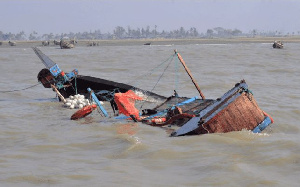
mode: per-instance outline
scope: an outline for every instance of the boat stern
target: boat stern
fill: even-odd
[[[209,106],[200,112],[198,116],[193,118],[185,124],[179,129],[171,134],[171,136],[193,135],[196,134],[219,133],[224,133],[234,131],[240,131],[244,129],[249,130],[253,130],[253,132],[260,132],[273,122],[270,116],[266,114],[263,110],[261,110],[253,96],[252,92],[248,88],[246,83],[243,79],[240,83],[236,84],[236,86],[223,95],[222,98],[218,99],[213,103]]]

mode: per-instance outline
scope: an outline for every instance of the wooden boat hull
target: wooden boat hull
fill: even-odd
[[[171,136],[193,135],[197,134],[218,133],[224,133],[234,131],[240,131],[244,129],[249,130],[253,130],[265,120],[268,116],[260,109],[255,100],[253,96],[249,90],[247,84],[242,80],[241,83],[236,85],[233,89],[227,92],[222,98],[218,99],[212,104],[200,112],[198,116],[191,119],[179,129],[171,134]],[[264,128],[271,123],[270,121]]]

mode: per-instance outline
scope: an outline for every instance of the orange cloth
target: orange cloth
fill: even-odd
[[[139,111],[135,108],[134,103],[135,105],[135,100],[142,100],[142,98],[138,96],[131,90],[128,91],[124,93],[117,93],[114,95],[114,99],[118,107],[119,111],[120,114],[124,114],[126,116],[134,115],[138,120],[139,116]]]

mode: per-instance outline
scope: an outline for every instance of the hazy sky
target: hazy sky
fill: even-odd
[[[112,33],[116,26],[121,26],[127,29],[128,25],[133,29],[150,27],[152,30],[156,24],[158,31],[179,29],[181,26],[187,29],[193,27],[197,28],[198,32],[205,32],[216,27],[222,27],[226,29],[239,29],[246,33],[254,29],[261,31],[280,31],[285,33],[290,32],[296,32],[300,31],[300,0],[0,0],[0,31],[16,33],[23,30],[27,34],[36,31],[40,34],[51,33],[58,34],[62,33],[92,31],[100,29],[102,33],[110,32]]]

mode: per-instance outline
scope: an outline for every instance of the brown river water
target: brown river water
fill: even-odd
[[[170,137],[167,130],[142,124],[102,117],[96,112],[81,120],[71,122],[70,117],[76,110],[64,108],[52,90],[39,85],[29,88],[37,83],[37,74],[44,66],[31,48],[34,44],[19,45],[12,47],[4,45],[0,47],[0,186],[128,186],[132,187],[149,186],[299,186],[300,162],[300,43],[286,43],[284,49],[272,49],[272,43],[247,43],[209,44],[184,42],[175,44],[171,42],[155,44],[148,46],[133,42],[116,42],[112,45],[103,45],[92,47],[79,45],[72,49],[61,49],[56,46],[40,47],[42,51],[54,61],[67,73],[77,67],[81,75],[88,75],[130,84],[166,96],[172,95],[174,89],[182,96],[194,97],[198,93],[180,65],[170,66],[155,88],[154,86],[165,67],[158,67],[150,76],[148,72],[172,56],[176,48],[181,55],[193,74],[206,98],[213,99],[220,97],[240,80],[245,79],[256,100],[261,108],[274,118],[275,122],[260,134],[254,134],[246,130],[222,134],[209,134],[196,136]],[[110,107],[105,102],[104,107]]]

